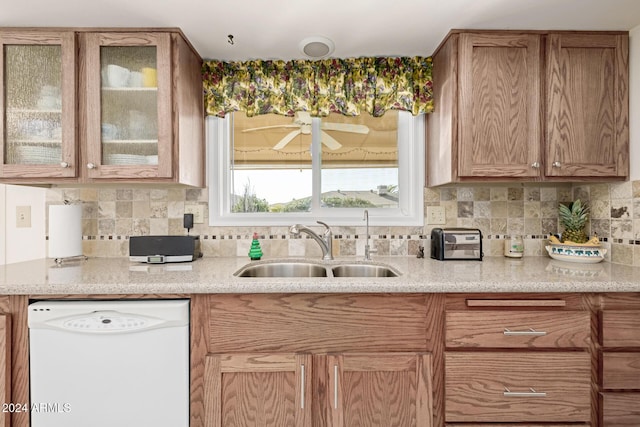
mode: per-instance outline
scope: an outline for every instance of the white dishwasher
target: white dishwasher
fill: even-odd
[[[30,353],[30,387],[31,427],[189,427],[189,300],[128,300],[122,301],[41,301],[30,304],[28,314]]]

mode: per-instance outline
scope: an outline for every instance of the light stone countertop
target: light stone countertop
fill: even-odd
[[[374,257],[372,262],[386,264],[402,272],[401,277],[385,278],[238,278],[232,274],[250,261],[246,258],[230,258],[209,257],[186,263],[160,264],[153,265],[129,262],[128,258],[94,258],[57,267],[52,259],[44,259],[0,266],[0,294],[38,295],[43,294],[134,294],[243,293],[364,293],[521,292],[640,292],[640,268],[602,262],[597,264],[579,264],[563,262],[546,257],[526,257],[520,260],[501,257],[485,257],[483,261],[440,261],[410,257]],[[330,263],[363,262],[361,257],[344,257]],[[313,262],[322,263],[319,259],[306,259]],[[269,262],[269,258],[257,262]]]

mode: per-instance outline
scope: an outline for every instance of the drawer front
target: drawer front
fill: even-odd
[[[447,422],[590,422],[590,358],[588,353],[551,352],[547,353],[520,353],[486,352],[479,353],[447,352],[445,358],[445,416]]]
[[[446,345],[450,348],[472,347],[487,348],[587,348],[590,343],[590,316],[588,312],[512,311],[486,310],[488,311],[455,311],[446,313]]]
[[[636,427],[640,426],[640,393],[603,393],[603,427]]]
[[[640,347],[640,311],[633,310],[627,311],[604,311],[602,314],[602,323],[603,345],[608,348],[617,347]]]
[[[403,352],[426,351],[427,341],[427,332],[433,323],[428,321],[428,313],[438,311],[429,309],[432,299],[424,295],[397,295],[381,294],[377,295],[325,294],[257,294],[223,295],[212,295],[208,301],[208,329],[209,337],[208,350],[213,353],[256,352],[328,352],[357,351],[361,352],[392,351]]]
[[[606,389],[640,389],[640,353],[605,353],[603,355],[603,387]]]
[[[533,424],[529,423],[523,424],[522,423],[508,424],[501,423],[497,424],[491,423],[475,423],[471,424],[467,423],[460,424],[456,423],[447,423],[445,427],[588,427],[588,424],[577,424],[573,423],[569,424],[559,424],[555,423],[551,424],[546,423],[544,424]]]

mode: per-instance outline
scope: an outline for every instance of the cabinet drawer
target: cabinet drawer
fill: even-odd
[[[603,358],[603,387],[606,389],[640,389],[640,353],[604,353]]]
[[[546,423],[544,424],[534,424],[528,423],[524,424],[520,423],[510,424],[498,423],[500,424],[488,423],[475,423],[471,424],[467,423],[462,424],[454,423],[447,423],[445,427],[588,427],[588,424],[573,424],[575,423],[567,424],[559,424],[555,423],[551,424]]]
[[[327,352],[356,351],[364,352],[387,351],[402,352],[425,351],[427,344],[426,333],[431,325],[427,320],[429,297],[422,295],[396,295],[382,294],[378,295],[268,294],[244,294],[240,295],[217,295],[209,297],[208,324],[210,352]]]
[[[590,395],[591,385],[590,358],[588,353],[551,352],[547,353],[520,353],[486,352],[479,353],[447,352],[445,358],[445,421],[457,422],[590,422]]]
[[[640,311],[634,310],[628,310],[626,311],[604,311],[602,314],[602,327],[603,345],[606,347],[640,347]]]
[[[636,427],[640,426],[640,393],[603,393],[603,427]]]
[[[584,348],[589,346],[590,340],[590,316],[588,312],[512,311],[486,310],[488,311],[455,311],[446,313],[446,345],[451,348],[466,347],[505,348]]]

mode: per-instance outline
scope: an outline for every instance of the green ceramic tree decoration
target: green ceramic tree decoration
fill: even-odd
[[[258,234],[254,232],[253,236],[253,240],[252,241],[250,250],[248,254],[251,260],[260,260],[263,254],[262,249],[261,251],[260,243],[258,239]]]

